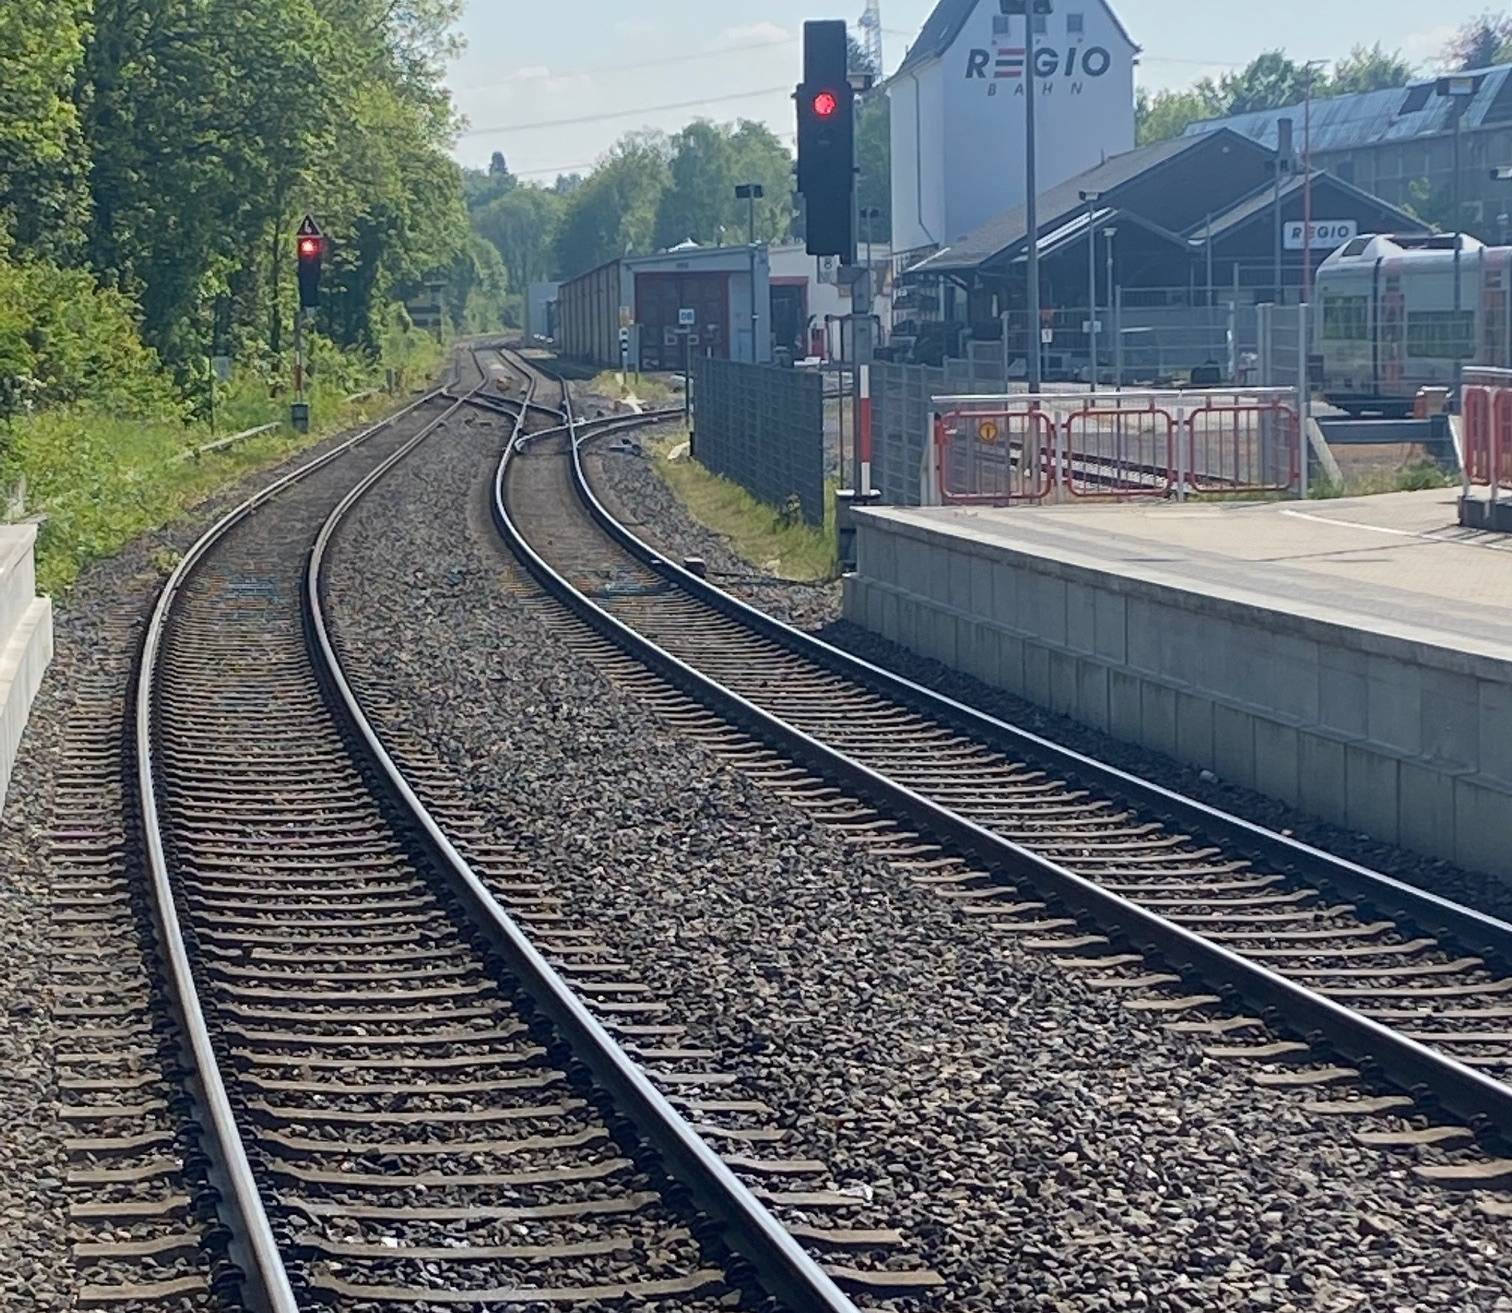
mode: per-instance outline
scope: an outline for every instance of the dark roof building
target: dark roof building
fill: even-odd
[[[1277,191],[1274,153],[1234,131],[1219,130],[1150,145],[1114,157],[1040,195],[1038,249],[1050,280],[1085,298],[1087,225],[1117,228],[1117,280],[1124,287],[1190,289],[1198,266],[1205,286],[1210,247],[1216,284],[1227,290],[1238,284],[1245,300],[1276,295],[1275,252],[1278,212],[1281,226],[1301,224],[1306,206],[1304,178],[1285,174]],[[1008,211],[909,268],[908,278],[948,277],[970,291],[989,290],[1010,300],[1026,260],[1029,237],[1024,209]],[[1422,232],[1425,226],[1412,215],[1324,172],[1313,172],[1312,215],[1315,223],[1351,225],[1358,231]],[[1303,251],[1283,249],[1282,288],[1300,285]],[[1333,249],[1321,239],[1311,254],[1315,266]],[[1057,254],[1077,248],[1080,253],[1063,268],[1054,264]]]

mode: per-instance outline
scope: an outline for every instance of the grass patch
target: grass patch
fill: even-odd
[[[793,514],[758,501],[738,485],[713,473],[685,454],[688,432],[680,427],[652,441],[652,451],[657,470],[699,523],[727,539],[733,551],[755,566],[783,578],[806,582],[831,579],[837,571],[838,554],[833,489],[826,488],[826,520],[822,529],[811,526]],[[674,458],[680,448],[685,453]]]
[[[1430,458],[1423,457],[1397,468],[1376,468],[1346,475],[1341,482],[1321,477],[1310,484],[1308,498],[1319,500],[1444,488],[1457,485],[1458,477],[1442,468]]]
[[[672,388],[652,375],[628,375],[622,386],[619,370],[607,370],[598,374],[586,385],[588,390],[596,395],[614,397],[624,400],[631,398],[662,408],[681,401],[681,392]]]
[[[330,370],[330,378],[315,381],[311,389],[312,433],[298,436],[284,421],[278,430],[201,457],[192,457],[193,448],[212,440],[208,426],[164,420],[118,418],[88,406],[59,407],[19,418],[10,427],[3,466],[4,481],[13,486],[24,480],[26,512],[46,515],[38,536],[36,558],[38,590],[56,597],[65,592],[88,562],[114,554],[137,535],[157,528],[240,477],[278,463],[305,446],[381,412],[391,401],[381,393],[349,406],[342,398],[382,380],[384,366],[366,367],[362,379],[352,370]],[[236,380],[227,390],[236,403],[228,409],[239,430],[286,419],[287,402],[253,381]],[[423,366],[417,356],[405,362],[411,372]],[[430,367],[433,371],[443,353],[438,344]],[[220,433],[235,431],[219,423]]]

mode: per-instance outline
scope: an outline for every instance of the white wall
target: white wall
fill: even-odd
[[[943,245],[947,226],[945,180],[945,155],[941,147],[946,131],[945,115],[944,64],[938,60],[888,84],[891,109],[893,245],[898,252]]]
[[[1007,35],[994,34],[994,21],[1001,17],[997,0],[982,0],[944,56],[888,84],[892,100],[895,244],[902,249],[950,243],[992,218],[1024,204],[1025,85],[1021,53],[1015,66],[1012,53],[1024,48],[1024,19],[1012,18]],[[1036,36],[1038,179],[1041,192],[1134,145],[1134,57],[1136,53],[1103,0],[1062,0],[1047,20],[1047,32]],[[1080,14],[1083,32],[1068,34],[1070,16]]]

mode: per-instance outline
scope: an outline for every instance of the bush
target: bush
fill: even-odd
[[[14,263],[0,258],[0,415],[8,416],[71,403],[86,403],[121,417],[183,418],[183,405],[155,355],[139,338],[134,307],[124,295],[98,287],[88,274],[37,262]]]

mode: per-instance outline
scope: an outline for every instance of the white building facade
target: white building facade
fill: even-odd
[[[887,83],[891,112],[893,246],[898,252],[924,251],[952,242],[993,217],[1024,205],[1025,198],[1025,17],[1003,17],[1000,0],[941,0],[899,69]],[[1134,69],[1138,49],[1107,0],[1053,0],[1053,13],[1034,17],[1038,189],[1042,191],[1099,164],[1105,157],[1131,149],[1135,144]]]

